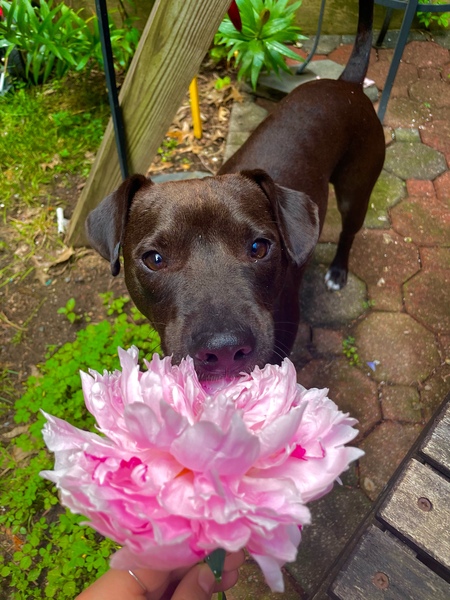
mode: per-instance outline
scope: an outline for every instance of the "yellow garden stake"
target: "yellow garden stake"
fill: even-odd
[[[197,77],[194,77],[189,87],[191,109],[193,124],[194,135],[197,139],[201,139],[202,135],[202,126],[201,122],[200,113],[199,97],[198,90]]]

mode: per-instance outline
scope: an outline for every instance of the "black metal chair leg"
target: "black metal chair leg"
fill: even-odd
[[[393,12],[393,8],[387,8],[383,24],[376,42],[375,45],[377,47],[381,46],[385,37],[387,31],[392,17]]]
[[[397,42],[389,71],[381,97],[378,110],[378,116],[381,122],[383,121],[390,95],[393,85],[408,37],[411,25],[417,10],[418,0],[409,0],[407,4],[399,35],[399,38]]]
[[[113,57],[109,32],[109,27],[106,0],[95,0],[97,14],[99,25],[99,29],[107,88],[110,107],[114,128],[117,149],[122,178],[125,179],[128,175],[128,170],[126,153],[125,132],[122,115],[118,99],[117,88],[114,67]]]

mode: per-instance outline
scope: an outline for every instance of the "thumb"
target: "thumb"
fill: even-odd
[[[182,579],[176,589],[172,597],[172,600],[210,600],[216,583],[214,575],[208,565],[204,563],[201,563],[192,568]]]

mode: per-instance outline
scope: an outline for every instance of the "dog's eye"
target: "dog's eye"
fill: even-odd
[[[261,238],[254,240],[252,245],[250,254],[252,259],[257,260],[263,259],[268,253],[271,245],[269,241]]]
[[[152,252],[148,252],[142,256],[142,260],[146,267],[153,271],[157,271],[163,269],[167,267],[167,263],[159,253],[155,251],[150,251]]]

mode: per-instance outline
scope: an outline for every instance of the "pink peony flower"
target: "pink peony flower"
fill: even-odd
[[[60,491],[61,502],[73,511],[88,516],[90,526],[124,546],[111,559],[112,567],[128,569],[147,567],[165,570],[194,564],[219,547],[231,552],[245,547],[259,564],[272,591],[283,591],[282,564],[295,560],[303,526],[310,523],[310,513],[305,504],[328,492],[349,463],[364,454],[360,449],[343,446],[356,436],[355,420],[342,413],[326,395],[328,390],[305,389],[297,383],[294,366],[286,358],[281,367],[269,365],[239,379],[204,389],[198,381],[191,358],[184,359],[179,366],[172,365],[170,358],[153,357],[144,373],[139,370],[137,348],[119,350],[122,372],[81,374],[86,406],[96,419],[100,435],[80,430],[60,419],[47,415],[43,435],[48,448],[55,453],[55,470],[42,472],[42,476],[54,482]]]

